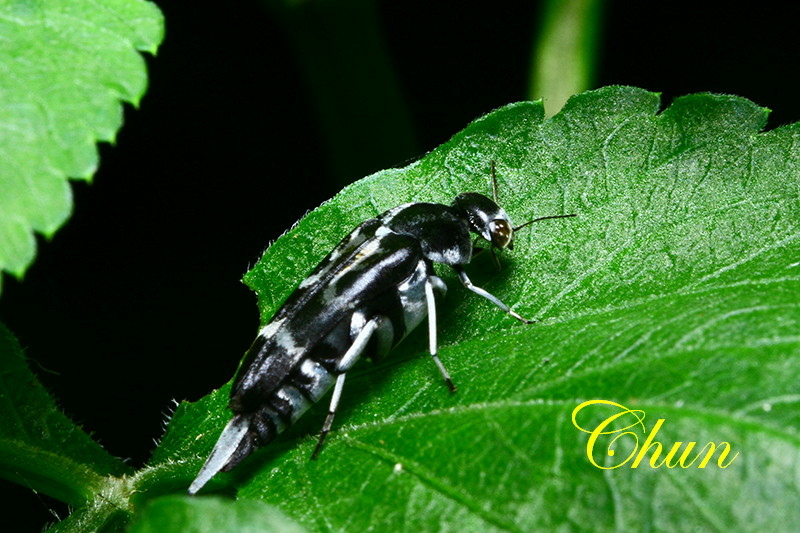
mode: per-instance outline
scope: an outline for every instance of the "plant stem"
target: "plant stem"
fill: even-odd
[[[599,28],[602,12],[600,0],[548,0],[543,6],[540,29],[532,57],[529,99],[543,98],[547,116],[551,116],[558,112],[570,96],[587,90],[592,85],[597,57]]]
[[[316,107],[329,158],[338,181],[342,184],[392,164],[399,164],[418,153],[408,111],[389,60],[385,44],[379,31],[377,14],[373,0],[352,0],[345,2],[333,2],[322,0],[299,2],[267,0],[266,4],[277,13],[291,41],[298,61],[306,78],[313,102]]]

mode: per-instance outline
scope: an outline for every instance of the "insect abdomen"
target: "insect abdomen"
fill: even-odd
[[[265,446],[299,418],[314,403],[320,400],[330,389],[334,382],[337,363],[351,342],[349,329],[350,319],[341,321],[316,347],[310,349],[297,365],[289,371],[273,390],[266,390],[258,385],[233,394],[229,405],[235,414],[249,420],[251,425],[244,439],[250,444],[243,442],[241,448],[249,453],[252,449]],[[262,350],[275,349],[274,339],[258,338],[251,349]],[[225,471],[232,469],[235,464],[226,465]],[[248,454],[244,453],[240,455],[242,459]]]
[[[289,314],[279,310],[252,345],[234,382],[229,406],[234,413],[234,418],[225,429],[209,459],[190,490],[195,492],[217,471],[230,471],[256,448],[267,445],[296,420],[315,402],[322,398],[340,375],[347,371],[359,358],[381,355],[398,342],[423,319],[426,313],[423,296],[425,281],[433,271],[412,238],[389,233],[358,248],[365,254],[363,258],[352,257],[352,266],[335,270],[338,274],[327,281],[324,289],[298,290],[285,305],[294,310]],[[374,329],[367,344],[350,353],[355,341],[369,322]],[[365,253],[373,249],[378,256]]]
[[[231,401],[231,407],[237,416],[249,426],[239,445],[221,471],[229,471],[250,454],[253,449],[267,445],[289,426],[295,422],[312,404],[320,399],[331,387],[335,378],[320,362],[307,358],[291,372],[285,381],[268,397],[262,399],[257,409],[243,412],[240,398],[234,396]]]

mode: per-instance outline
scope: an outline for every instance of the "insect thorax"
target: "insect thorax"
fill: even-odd
[[[423,203],[411,203],[386,212],[381,218],[384,226],[396,234],[411,236],[418,241],[425,257],[434,262],[453,265],[458,264],[467,264],[470,260],[472,251],[469,226],[467,220],[450,207],[441,204]]]

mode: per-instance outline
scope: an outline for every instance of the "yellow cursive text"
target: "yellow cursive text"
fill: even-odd
[[[664,457],[659,463],[658,459],[664,449],[663,445],[654,439],[666,419],[658,419],[649,434],[643,422],[645,415],[644,411],[631,409],[615,402],[604,400],[588,400],[577,406],[572,413],[572,423],[580,430],[590,435],[586,447],[587,458],[595,467],[602,469],[614,469],[625,465],[631,461],[630,468],[637,468],[652,449],[649,463],[652,468],[658,468],[664,465],[668,468],[689,468],[705,453],[697,468],[705,468],[718,448],[721,450],[716,463],[721,468],[726,468],[738,457],[739,451],[726,463],[726,459],[731,450],[729,442],[716,443],[709,442],[689,461],[690,456],[697,443],[693,441],[688,443],[678,459],[676,458],[684,442],[676,441]],[[615,457],[614,447],[618,439],[626,438],[633,443],[633,450],[625,459],[610,466],[602,465],[595,461],[595,448],[600,435],[615,435],[606,448],[607,457]],[[603,405],[617,408],[617,412],[606,418],[591,430],[581,427],[577,421],[577,414],[584,408],[595,405]],[[639,434],[631,429],[641,426],[641,433],[647,436],[643,444],[639,447]],[[628,424],[620,428],[616,426]]]

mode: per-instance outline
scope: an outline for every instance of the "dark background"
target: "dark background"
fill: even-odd
[[[147,57],[151,85],[138,110],[125,106],[125,123],[114,146],[100,146],[101,164],[92,184],[74,183],[75,213],[50,243],[40,239],[38,257],[21,283],[5,276],[0,318],[18,337],[36,373],[66,411],[112,453],[140,467],[147,459],[174,399],[195,400],[229,380],[259,325],[254,295],[238,281],[266,246],[301,216],[342,188],[328,152],[313,98],[286,31],[273,12],[257,2],[160,2],[168,30],[157,58]],[[665,106],[676,96],[702,91],[738,94],[772,109],[770,128],[800,120],[797,21],[791,5],[749,4],[749,11],[709,3],[614,1],[605,9],[596,85],[630,84],[662,93]],[[539,7],[536,2],[467,5],[453,0],[437,1],[379,2],[379,26],[416,134],[416,149],[403,146],[349,161],[350,181],[387,167],[401,166],[441,144],[475,118],[499,106],[525,98],[530,54]],[[0,499],[5,524],[16,523],[20,531],[38,531],[45,522],[67,514],[66,506],[3,481],[0,487],[14,494]]]

